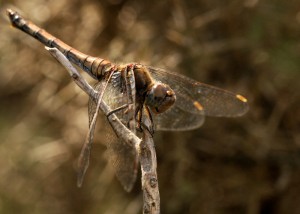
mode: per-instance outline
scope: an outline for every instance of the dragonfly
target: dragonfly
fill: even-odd
[[[8,9],[7,13],[12,25],[33,37],[46,46],[52,48],[57,48],[69,61],[78,66],[96,80],[95,90],[101,92],[101,96],[97,101],[90,99],[88,111],[89,113],[89,131],[87,139],[84,145],[80,156],[79,167],[81,174],[79,177],[79,186],[81,185],[84,174],[87,168],[88,164],[98,110],[98,105],[101,101],[105,102],[129,129],[134,133],[141,129],[144,114],[150,115],[154,130],[177,131],[191,130],[200,127],[204,122],[206,116],[225,117],[235,117],[244,115],[249,109],[247,99],[241,95],[237,94],[206,84],[197,81],[182,75],[165,70],[137,63],[119,64],[112,63],[111,61],[98,57],[94,57],[83,53],[68,45],[35,24],[19,15],[16,11]],[[110,137],[107,147],[110,160],[113,164],[116,175],[122,184],[126,191],[130,191],[135,183],[137,171],[138,159],[135,149],[130,146],[114,135]]]

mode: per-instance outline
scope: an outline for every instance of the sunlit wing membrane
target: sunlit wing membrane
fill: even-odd
[[[155,128],[155,130],[163,130],[168,131],[166,130],[173,131],[171,130],[181,131],[195,129],[199,127],[203,124],[205,118],[204,115],[200,114],[193,114],[191,117],[191,113],[185,111],[177,105],[175,105],[165,112],[161,114],[153,115],[153,120]]]
[[[176,93],[176,101],[174,105],[169,109],[165,112],[161,114],[153,114],[153,118],[154,124],[156,130],[174,130],[174,131],[195,129],[199,127],[203,124],[204,120],[204,113],[199,104],[199,105],[195,104],[193,100],[189,96],[185,96],[180,93]],[[186,111],[187,108],[191,109],[190,111]]]
[[[149,67],[148,68],[151,74],[154,79],[163,82],[167,84],[175,91],[176,95],[181,93],[181,95],[175,103],[175,105],[181,104],[180,97],[188,97],[192,100],[196,102],[197,106],[201,106],[205,115],[210,116],[218,116],[229,117],[240,116],[244,114],[248,111],[248,106],[246,98],[240,95],[236,94],[208,85],[198,82],[194,80],[178,74],[173,73],[160,69]],[[194,108],[185,108],[185,110],[195,115]]]

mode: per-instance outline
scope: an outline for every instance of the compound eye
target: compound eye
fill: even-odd
[[[162,85],[157,85],[157,87],[155,87],[153,92],[154,94],[154,99],[159,100],[157,101],[164,99],[167,93],[166,91],[166,87],[165,87]]]
[[[147,96],[145,103],[150,107],[153,112],[158,114],[161,113],[162,113],[168,109],[175,103],[176,97],[174,92],[168,85],[160,83],[157,83],[153,85],[153,86],[150,90]]]

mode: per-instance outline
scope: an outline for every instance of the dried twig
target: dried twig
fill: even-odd
[[[157,167],[156,153],[154,143],[152,136],[152,122],[148,114],[144,114],[143,127],[144,125],[143,132],[143,139],[140,145],[139,154],[141,166],[142,178],[142,185],[144,205],[143,208],[143,213],[160,214],[160,200],[157,175],[156,169]]]
[[[139,138],[126,127],[119,119],[115,114],[109,114],[111,111],[109,107],[105,103],[102,99],[99,107],[103,111],[105,115],[109,115],[108,119],[114,130],[120,138],[131,145],[136,149],[141,164],[142,178],[142,185],[144,204],[143,209],[143,213],[156,214],[160,213],[160,202],[158,185],[156,169],[157,168],[156,155],[154,144],[152,136],[152,122],[149,115],[145,113],[143,120],[143,141]],[[99,92],[93,89],[85,80],[69,61],[58,49],[45,47],[51,54],[57,60],[65,67],[76,84],[96,102],[97,102],[99,96]]]

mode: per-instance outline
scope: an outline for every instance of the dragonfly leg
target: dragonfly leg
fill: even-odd
[[[128,104],[125,104],[115,109],[110,111],[106,116],[107,117],[108,117],[115,113],[128,107]]]
[[[143,111],[142,113],[143,105],[139,104],[138,103],[135,111],[136,126],[136,130],[140,132],[144,131],[143,130],[141,126],[142,122],[142,117]]]
[[[148,107],[146,105],[144,108],[140,110],[140,117],[138,122],[141,130],[146,129],[152,136],[154,133],[153,121],[151,113]]]
[[[109,112],[106,116],[107,118],[111,116],[112,114],[117,113],[117,112],[122,110],[126,108],[126,111],[125,109],[124,114],[128,113],[130,110],[131,107],[132,109],[132,105],[130,104],[125,104]],[[133,125],[134,127],[135,121],[133,123],[132,120],[129,120],[126,125],[128,128],[132,129]]]

